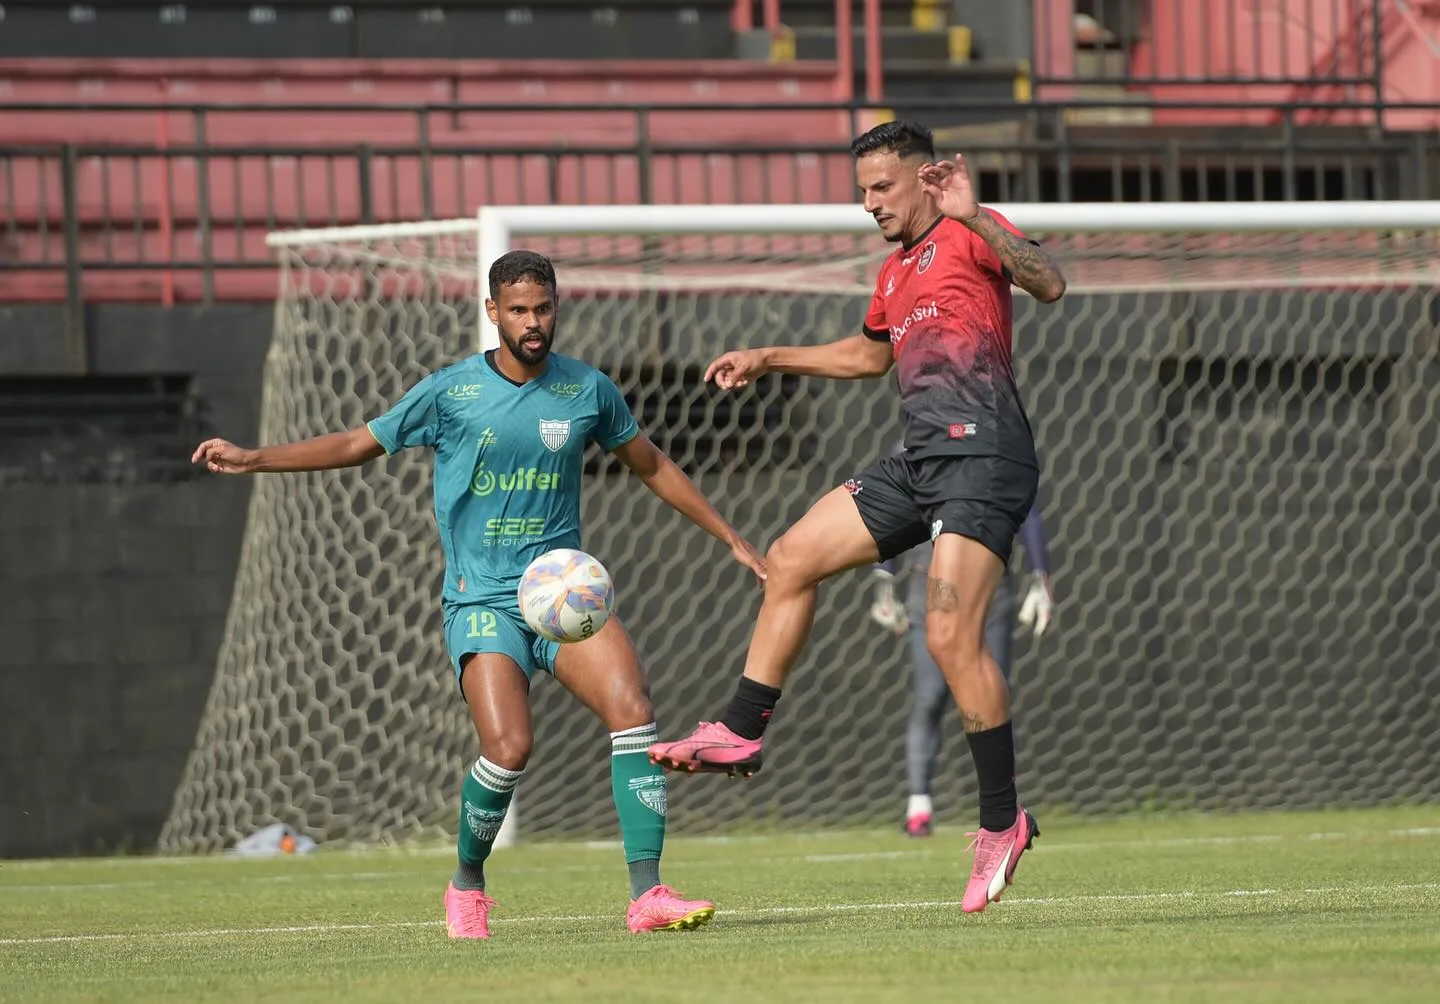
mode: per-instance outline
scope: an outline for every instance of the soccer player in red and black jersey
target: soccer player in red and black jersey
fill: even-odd
[[[738,689],[720,722],[703,723],[687,738],[650,747],[652,760],[674,770],[753,774],[761,765],[762,738],[787,674],[811,631],[818,583],[840,572],[896,556],[928,538],[935,542],[927,585],[926,640],[958,704],[979,780],[980,828],[963,910],[976,913],[1001,895],[1038,830],[1033,816],[1018,805],[1008,688],[982,637],[986,613],[1010,555],[1013,538],[1035,500],[1039,472],[1032,433],[1018,393],[1011,359],[1012,282],[1045,303],[1063,296],[1066,281],[1045,253],[999,214],[981,207],[963,159],[937,162],[930,130],[910,122],[891,122],[872,129],[851,144],[864,205],[887,240],[900,245],[883,264],[862,333],[825,345],[755,349],[725,353],[711,364],[705,375],[723,389],[736,389],[769,372],[849,379],[881,376],[896,364],[905,425],[905,452],[882,460],[821,498],[770,550],[765,594]]]

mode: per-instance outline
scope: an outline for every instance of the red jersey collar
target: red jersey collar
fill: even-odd
[[[935,219],[930,226],[913,240],[909,242],[902,242],[902,249],[907,252],[911,250],[929,237],[945,218],[943,214]]]

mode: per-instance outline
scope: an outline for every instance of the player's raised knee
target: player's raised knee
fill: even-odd
[[[767,588],[781,587],[802,588],[813,585],[825,577],[824,570],[817,567],[817,553],[815,545],[792,531],[781,536],[767,551],[766,560],[768,573]]]
[[[852,493],[842,486],[827,494],[799,521],[774,543],[767,554],[767,590],[807,589],[846,569],[857,567],[880,560],[875,540],[856,507]]]

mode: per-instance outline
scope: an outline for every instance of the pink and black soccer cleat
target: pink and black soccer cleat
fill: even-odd
[[[627,913],[627,926],[632,933],[691,930],[708,923],[714,915],[715,909],[713,903],[701,900],[691,901],[681,898],[674,888],[662,884],[652,888],[635,900],[631,901]]]
[[[722,773],[749,777],[760,770],[763,760],[762,750],[763,740],[747,740],[737,735],[722,723],[701,722],[687,738],[671,742],[657,742],[648,748],[650,761],[669,770],[692,773],[697,772]]]
[[[494,900],[480,890],[459,890],[451,883],[447,888],[444,899],[447,931],[451,939],[486,939],[490,937],[488,926],[488,912],[495,904]]]
[[[1017,864],[1022,854],[1029,849],[1040,831],[1033,816],[1021,807],[1017,813],[1016,822],[1006,831],[994,832],[981,828],[974,836],[973,848],[975,855],[973,869],[962,902],[964,912],[981,912],[990,903],[999,900],[1008,885],[1012,883]]]

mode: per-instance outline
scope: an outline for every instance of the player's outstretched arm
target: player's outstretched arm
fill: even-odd
[[[957,155],[955,160],[923,165],[918,172],[922,188],[933,197],[940,213],[963,224],[983,239],[996,253],[1014,283],[1042,302],[1055,302],[1065,293],[1066,282],[1058,267],[1039,246],[1009,230],[990,214],[982,210],[963,157]]]
[[[763,581],[767,573],[764,559],[712,505],[698,488],[675,463],[643,434],[637,434],[612,452],[633,472],[639,476],[649,490],[702,529],[728,546],[736,560],[750,569]]]
[[[248,449],[239,447],[223,439],[211,439],[199,444],[192,457],[192,463],[203,463],[211,473],[235,474],[274,473],[324,470],[356,466],[384,455],[385,451],[367,427],[362,426],[345,432],[335,433],[286,444]]]
[[[859,379],[884,375],[893,364],[893,353],[888,340],[880,341],[861,335],[853,336],[820,345],[769,347],[728,352],[713,361],[706,370],[705,379],[726,390],[740,389],[764,374],[771,372],[843,379]]]

